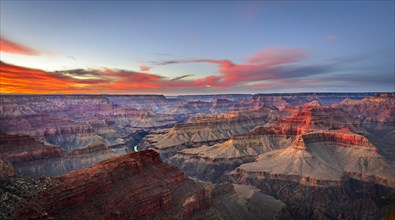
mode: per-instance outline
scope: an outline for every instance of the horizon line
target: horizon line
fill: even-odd
[[[198,94],[181,94],[175,95],[163,94],[157,93],[159,94],[145,93],[104,93],[64,93],[0,93],[0,96],[52,96],[50,95],[57,96],[80,96],[84,95],[95,96],[105,95],[114,96],[163,96],[167,97],[176,96],[209,96],[232,95],[248,95],[269,94],[267,95],[274,94],[341,94],[339,93],[348,94],[365,94],[370,93],[368,94],[391,93],[395,93],[395,91],[369,91],[365,92],[355,91],[347,91],[325,92],[320,92],[306,91],[304,92],[270,92],[248,93],[220,93]]]

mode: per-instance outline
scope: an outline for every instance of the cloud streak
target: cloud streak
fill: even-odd
[[[188,77],[192,76],[192,74],[186,74],[188,75],[179,76],[181,77],[176,77],[170,80],[171,81],[175,81],[187,78]]]
[[[33,49],[26,46],[9,40],[4,38],[5,37],[0,37],[0,50],[1,52],[17,54],[22,55],[28,55],[30,56],[39,55],[39,52]]]
[[[348,71],[344,65],[350,62],[354,62],[354,57],[337,59],[325,64],[308,65],[302,63],[308,56],[308,52],[300,48],[283,49],[279,48],[267,48],[247,57],[244,63],[239,64],[227,59],[206,59],[172,60],[151,62],[154,66],[175,65],[179,63],[209,63],[217,66],[217,74],[207,76],[199,78],[193,78],[188,74],[172,78],[142,71],[135,71],[103,67],[96,69],[75,69],[51,72],[23,67],[1,62],[0,69],[0,93],[129,93],[148,93],[168,91],[199,91],[199,93],[210,92],[230,91],[237,88],[246,91],[258,91],[267,89],[290,88],[319,88],[341,83],[350,85],[357,83],[388,86],[386,82],[393,82],[393,77],[382,80],[377,80],[368,73],[364,74],[344,74]],[[147,67],[140,70],[148,70],[152,67]],[[386,72],[383,76],[388,76]]]
[[[218,66],[218,71],[220,75],[216,76],[207,77],[208,83],[215,87],[228,87],[242,84],[250,82],[272,79],[280,79],[287,78],[291,75],[297,75],[300,77],[304,76],[301,73],[295,74],[295,69],[293,73],[289,68],[282,67],[299,61],[300,61],[306,58],[308,54],[304,49],[298,48],[282,49],[284,48],[266,48],[250,56],[246,59],[246,63],[242,64],[238,64],[226,59],[222,60],[218,59],[203,59],[181,60],[173,60],[154,62],[153,63],[158,66],[185,63],[210,63]],[[308,74],[314,74],[311,70]]]

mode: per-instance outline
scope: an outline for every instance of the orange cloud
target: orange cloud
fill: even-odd
[[[16,54],[27,55],[37,55],[40,53],[35,50],[28,47],[6,39],[2,37],[0,37],[0,51],[3,52]]]
[[[184,87],[189,87],[202,88],[209,85],[218,83],[210,77],[196,80],[182,80],[187,76],[182,76],[177,79],[167,79],[157,75],[131,71],[104,68],[101,70],[93,69],[89,70],[79,69],[51,72],[47,72],[42,70],[23,67],[5,63],[0,61],[0,93],[29,94],[67,93],[123,93],[143,91],[147,91],[153,89],[158,89]]]
[[[53,77],[46,72],[41,70],[27,68],[11,65],[0,61],[0,92],[3,93],[50,93],[57,92],[62,93],[68,90],[71,84],[61,79],[57,79],[56,77]]]

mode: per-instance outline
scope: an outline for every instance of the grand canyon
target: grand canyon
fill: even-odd
[[[395,93],[280,93],[278,94],[187,96],[167,97],[160,95],[2,95],[0,111],[1,204],[2,218],[31,219],[271,219],[368,219],[391,218],[395,213],[395,154],[394,150],[395,128]]]
[[[254,0],[188,1],[95,0],[83,1],[22,1],[0,0],[0,220],[300,220],[395,220],[395,1],[381,0],[346,1],[258,1]]]

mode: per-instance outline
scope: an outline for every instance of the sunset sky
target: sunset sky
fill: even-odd
[[[343,92],[394,91],[394,46],[394,1],[350,1],[316,2],[288,1],[270,2],[204,1],[200,2],[182,1],[168,2],[106,1],[0,1],[0,39],[0,93],[33,94],[72,93],[117,94],[163,94],[167,95],[192,94],[281,92]]]

